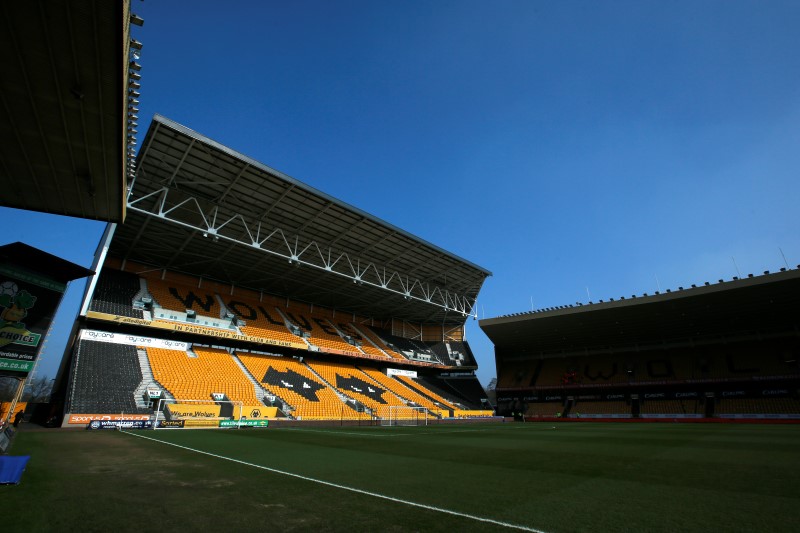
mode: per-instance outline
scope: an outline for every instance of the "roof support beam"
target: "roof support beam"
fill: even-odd
[[[184,195],[165,187],[133,199],[128,204],[128,210],[146,215],[146,220],[154,218],[224,240],[236,245],[286,259],[289,264],[314,268],[352,280],[354,284],[371,286],[403,297],[408,300],[415,300],[465,317],[474,315],[474,300],[466,296],[453,293],[444,288],[372,262],[362,262],[361,258],[276,227],[262,239],[260,222],[250,221],[240,213],[232,212],[218,205],[214,206],[209,213],[204,212],[197,198]],[[140,207],[142,201],[155,196],[159,197],[151,209]],[[180,201],[166,209],[171,194],[177,195]],[[237,229],[225,229],[229,226]]]

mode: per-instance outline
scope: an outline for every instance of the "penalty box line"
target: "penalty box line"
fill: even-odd
[[[157,439],[129,431],[120,430],[121,433],[171,446],[204,455],[275,473],[331,487],[406,505],[441,513],[508,528],[535,533],[546,533],[545,531],[520,525],[454,511],[425,504],[414,502],[339,484],[317,479],[302,475],[289,472],[228,457]]]

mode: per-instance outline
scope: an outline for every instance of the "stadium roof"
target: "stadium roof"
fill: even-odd
[[[64,283],[91,275],[93,271],[71,262],[21,242],[14,242],[0,247],[0,264],[5,263],[21,266],[30,271],[39,273],[59,282]]]
[[[797,335],[800,330],[800,269],[794,269],[780,272],[643,297],[579,306],[564,306],[555,309],[482,320],[478,323],[494,344],[498,360],[581,355],[643,350],[674,345],[695,345],[770,338],[774,336]]]
[[[0,164],[0,205],[16,208],[108,221],[123,221],[125,214],[124,194],[130,141],[135,143],[135,112],[138,64],[131,60],[130,21],[141,22],[137,17],[131,19],[130,0],[86,1],[9,1],[0,3],[2,26],[0,33]]]
[[[156,114],[140,150],[134,180],[128,200],[128,221],[117,230],[110,248],[111,255],[124,259],[329,307],[360,314],[422,322],[461,323],[472,313],[476,297],[489,271],[197,133]]]

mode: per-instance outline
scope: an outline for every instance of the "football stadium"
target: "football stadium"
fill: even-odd
[[[4,207],[96,220],[107,223],[88,269],[16,240],[0,245],[0,376],[15,383],[16,396],[2,403],[0,495],[8,531],[131,530],[154,526],[177,530],[380,531],[795,531],[800,520],[800,265],[651,292],[488,317],[478,316],[478,296],[493,271],[290,176],[160,113],[146,124],[138,118],[142,78],[136,27],[143,23],[130,0],[5,3],[0,10],[9,28],[0,37],[7,73],[3,76],[0,155]],[[86,286],[47,402],[25,404],[20,396],[69,282],[86,279]],[[485,389],[477,377],[479,362],[466,334],[473,319],[493,344],[497,385]]]

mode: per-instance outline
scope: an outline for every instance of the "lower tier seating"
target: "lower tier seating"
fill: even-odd
[[[137,407],[133,392],[142,381],[142,375],[135,347],[94,341],[81,340],[77,345],[72,363],[73,385],[68,410],[73,413],[91,413],[96,414],[119,413],[146,413],[152,411]]]

